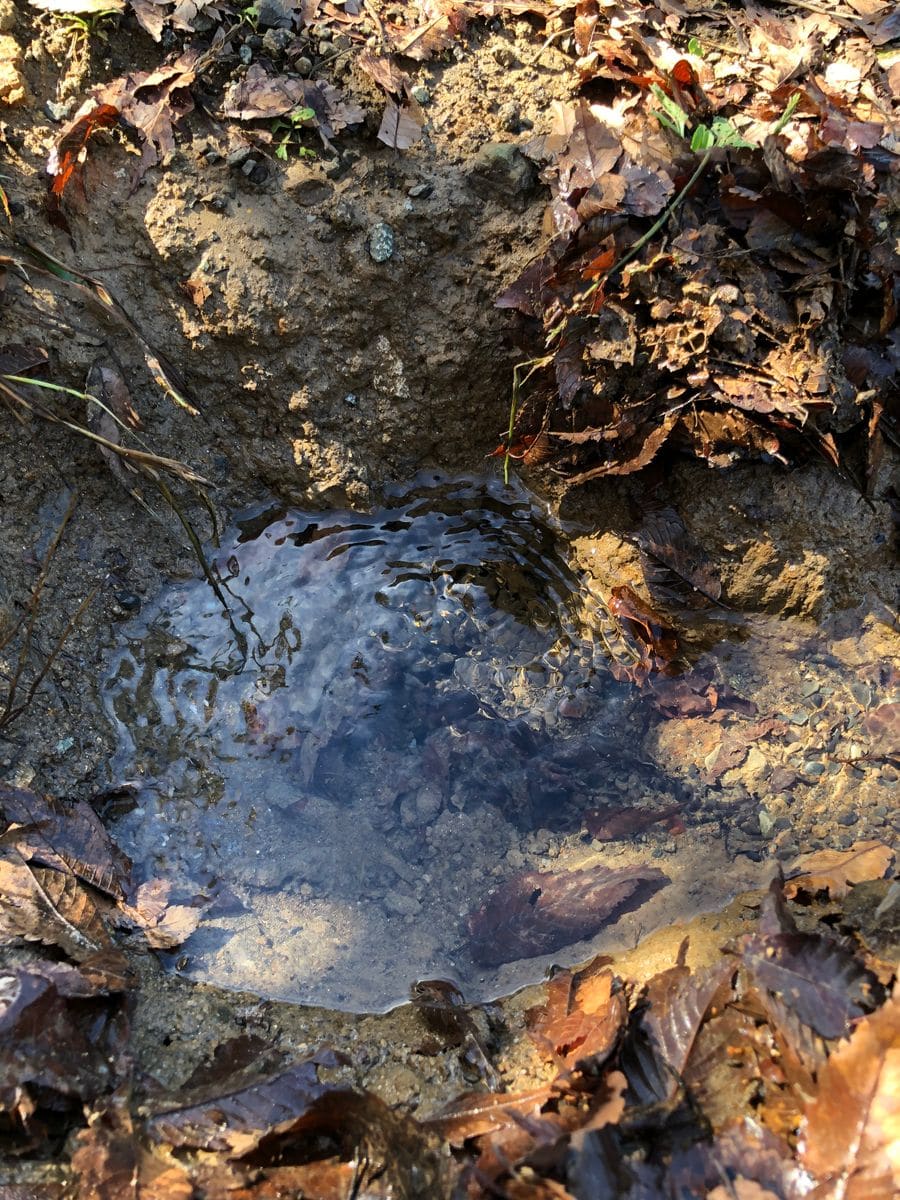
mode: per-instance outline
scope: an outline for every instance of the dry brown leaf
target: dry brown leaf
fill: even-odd
[[[844,899],[852,884],[883,878],[894,859],[894,851],[882,842],[872,840],[856,843],[845,851],[826,849],[799,856],[790,866],[784,892],[785,898],[792,899],[800,892],[814,893],[826,890],[833,899]]]
[[[860,1022],[849,1039],[838,1046],[820,1073],[816,1098],[807,1107],[800,1142],[800,1156],[804,1165],[827,1189],[823,1194],[849,1200],[895,1200],[900,1191],[900,990],[877,1011]]]
[[[420,141],[423,135],[424,117],[418,104],[412,100],[405,102],[401,107],[392,98],[388,97],[377,136],[380,141],[392,148],[399,150],[405,150]]]
[[[121,903],[120,910],[125,919],[140,929],[150,946],[155,949],[172,949],[182,944],[196,929],[202,916],[202,908],[194,904],[172,904],[169,899],[175,887],[170,880],[152,879],[141,884],[138,888],[131,903]]]

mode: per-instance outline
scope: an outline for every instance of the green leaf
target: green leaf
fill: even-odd
[[[294,125],[305,124],[314,121],[316,117],[315,110],[310,107],[301,107],[292,111],[289,115],[289,119]]]
[[[275,157],[280,160],[287,161],[288,157],[288,146],[287,141],[283,141],[275,148]]]
[[[688,43],[687,50],[688,54],[701,58],[705,57],[703,51],[700,41],[695,37],[691,37]]]
[[[716,144],[716,139],[711,129],[702,125],[696,128],[692,136],[690,146],[691,150],[697,152],[701,152],[706,150]]]
[[[756,144],[744,139],[727,118],[715,117],[711,124],[711,132],[714,144],[718,146],[737,148],[757,149]]]
[[[654,84],[650,89],[663,108],[663,113],[655,112],[657,118],[663,126],[673,131],[681,138],[685,138],[689,119],[687,113],[663,91],[659,85]]]
[[[801,96],[800,92],[796,91],[790,97],[783,113],[776,123],[772,127],[770,131],[772,136],[776,136],[781,133],[793,115],[799,103]]]

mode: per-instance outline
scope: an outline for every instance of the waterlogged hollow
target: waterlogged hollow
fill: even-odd
[[[196,978],[277,998],[365,1011],[403,1002],[415,980],[450,976],[476,1001],[541,978],[547,965],[630,944],[653,927],[714,907],[765,877],[770,841],[790,850],[807,849],[771,797],[773,771],[782,797],[799,786],[789,779],[787,734],[802,727],[776,693],[764,699],[773,728],[760,733],[752,699],[733,714],[663,715],[646,693],[613,677],[595,619],[596,601],[568,563],[564,535],[533,496],[489,481],[426,476],[376,513],[287,511],[263,505],[241,514],[214,559],[231,614],[202,579],[170,587],[128,632],[112,663],[105,696],[121,739],[114,772],[143,781],[135,806],[117,820],[116,834],[145,877],[164,876],[210,901],[203,921],[173,965]],[[709,674],[759,694],[810,661],[805,632],[778,627],[716,648]],[[840,782],[822,748],[823,763],[802,754],[796,764],[807,804],[827,782],[832,796]],[[848,767],[873,806],[892,780],[868,761]],[[614,814],[637,808],[664,818],[613,841]],[[847,692],[847,737],[877,705],[880,681],[872,678],[864,705]],[[880,652],[874,644],[850,680],[841,666],[830,695],[876,671]],[[749,759],[756,776],[727,778]],[[818,679],[810,695],[823,707]]]

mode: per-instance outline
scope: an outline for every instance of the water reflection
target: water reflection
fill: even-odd
[[[756,793],[726,774],[742,765],[739,750],[724,748],[729,767],[719,772],[710,735],[744,736],[725,713],[665,722],[646,695],[611,676],[602,642],[583,625],[584,584],[568,565],[562,535],[533,497],[485,481],[421,478],[381,512],[309,514],[263,506],[242,514],[214,565],[230,598],[231,622],[202,580],[172,587],[129,633],[129,642],[111,664],[107,707],[122,737],[114,771],[146,778],[137,807],[120,820],[116,832],[145,875],[172,876],[213,899],[207,918],[185,948],[180,968],[200,978],[276,997],[359,1009],[383,1007],[405,999],[413,979],[453,975],[474,1000],[539,977],[551,958],[573,961],[590,950],[586,943],[486,971],[472,960],[466,919],[494,887],[524,871],[555,872],[594,866],[662,868],[671,883],[591,941],[612,949],[661,922],[690,915],[760,881],[768,842]],[[682,814],[675,824],[636,823],[634,837],[614,842],[591,841],[585,813],[612,806]],[[747,691],[771,686],[772,658],[758,680],[752,666],[760,642],[721,645],[710,658],[709,677],[726,672]],[[749,741],[781,753],[777,724]]]

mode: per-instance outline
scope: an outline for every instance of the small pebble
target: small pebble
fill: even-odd
[[[368,240],[368,251],[371,258],[377,263],[381,263],[390,259],[394,253],[395,245],[394,232],[389,224],[382,222],[377,224],[371,229]]]
[[[498,121],[501,128],[508,132],[515,133],[519,132],[521,125],[521,118],[519,106],[513,101],[509,101],[501,106],[498,113]]]
[[[769,837],[772,833],[775,827],[775,820],[766,809],[761,809],[758,815],[759,830],[763,837]]]
[[[493,49],[493,56],[495,60],[501,67],[510,68],[517,65],[519,61],[514,51],[508,46],[502,45]]]
[[[419,183],[409,188],[407,194],[409,197],[417,199],[425,199],[432,195],[434,188],[432,184],[428,183]]]
[[[113,594],[118,605],[125,611],[129,613],[134,613],[139,611],[141,606],[141,598],[134,593],[127,591],[119,591]]]
[[[54,122],[59,123],[67,119],[71,112],[73,106],[71,101],[58,103],[48,100],[45,104],[45,110],[47,114]]]
[[[826,769],[825,764],[820,761],[809,759],[803,762],[802,770],[807,774],[814,776],[819,776],[825,773]]]
[[[415,101],[421,105],[427,105],[431,99],[431,94],[428,88],[420,85],[413,88],[410,94]]]
[[[859,821],[859,815],[855,812],[851,810],[847,810],[838,816],[837,823],[843,826],[851,826],[855,824]]]

